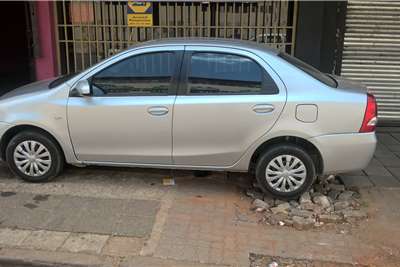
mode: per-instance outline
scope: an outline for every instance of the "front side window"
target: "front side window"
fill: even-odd
[[[91,80],[92,90],[92,94],[95,96],[137,96],[160,95],[168,95],[173,74],[174,75],[176,64],[176,58],[174,53],[170,52],[158,52],[154,53],[144,54],[131,57],[123,60],[110,66],[93,76]]]
[[[271,77],[255,62],[251,59],[246,57],[231,54],[200,52],[192,54],[190,62],[190,69],[188,75],[188,85],[187,94],[194,95],[213,95],[258,94],[275,94],[279,91]]]

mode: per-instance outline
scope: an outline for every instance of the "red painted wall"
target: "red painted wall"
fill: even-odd
[[[53,2],[49,1],[36,1],[37,20],[38,38],[39,39],[40,51],[39,56],[35,59],[36,77],[37,80],[41,80],[53,77],[57,75],[56,49],[53,13]]]

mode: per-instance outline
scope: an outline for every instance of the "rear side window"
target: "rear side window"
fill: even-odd
[[[172,78],[175,72],[176,64],[176,55],[171,52],[158,52],[154,53],[144,54],[131,57],[114,64],[93,76],[91,81],[92,87],[92,94],[95,96],[138,96],[161,95],[168,95]]]
[[[249,58],[232,54],[218,53],[198,52],[191,55],[188,77],[188,83],[187,94],[192,95],[226,95],[249,94],[274,94],[278,93],[278,88],[272,79],[259,64]]]
[[[337,87],[337,83],[336,83],[335,79],[334,79],[328,75],[321,72],[317,69],[294,57],[282,52],[282,53],[278,54],[278,56],[285,60],[289,63],[300,69],[305,72],[309,75],[328,86],[333,87]]]

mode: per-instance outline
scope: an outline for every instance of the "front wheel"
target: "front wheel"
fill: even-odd
[[[11,139],[6,149],[6,160],[10,168],[13,172],[24,180],[31,182],[43,182],[48,181],[58,175],[62,170],[64,162],[62,152],[58,145],[54,140],[54,139],[38,131],[25,131],[20,133],[19,133]]]
[[[316,177],[315,165],[309,154],[302,148],[298,146],[290,144],[285,145],[276,145],[267,150],[259,159],[256,166],[256,178],[262,190],[266,193],[272,194],[274,197],[282,199],[294,199],[299,197],[311,187]]]

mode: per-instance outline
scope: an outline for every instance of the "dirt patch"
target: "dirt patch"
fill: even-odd
[[[37,202],[46,201],[48,200],[50,195],[46,194],[46,195],[37,194],[39,195],[35,195],[33,198],[34,201]]]
[[[332,262],[326,261],[313,260],[299,259],[288,258],[278,257],[274,257],[265,255],[253,254],[251,253],[249,257],[250,263],[250,267],[349,267],[358,266],[362,267],[364,265],[355,265],[347,263]]]
[[[16,195],[16,192],[8,191],[4,192],[0,192],[0,196],[3,197],[8,197]]]
[[[297,200],[285,201],[273,199],[269,196],[264,194],[258,189],[256,185],[246,191],[246,195],[251,198],[252,204],[251,209],[261,215],[260,222],[271,225],[288,226],[300,230],[314,229],[324,227],[334,227],[341,233],[346,233],[351,231],[351,227],[368,218],[365,205],[362,200],[361,194],[357,188],[346,188],[339,177],[331,176],[323,179],[319,179],[314,185],[309,192],[305,193]]]

